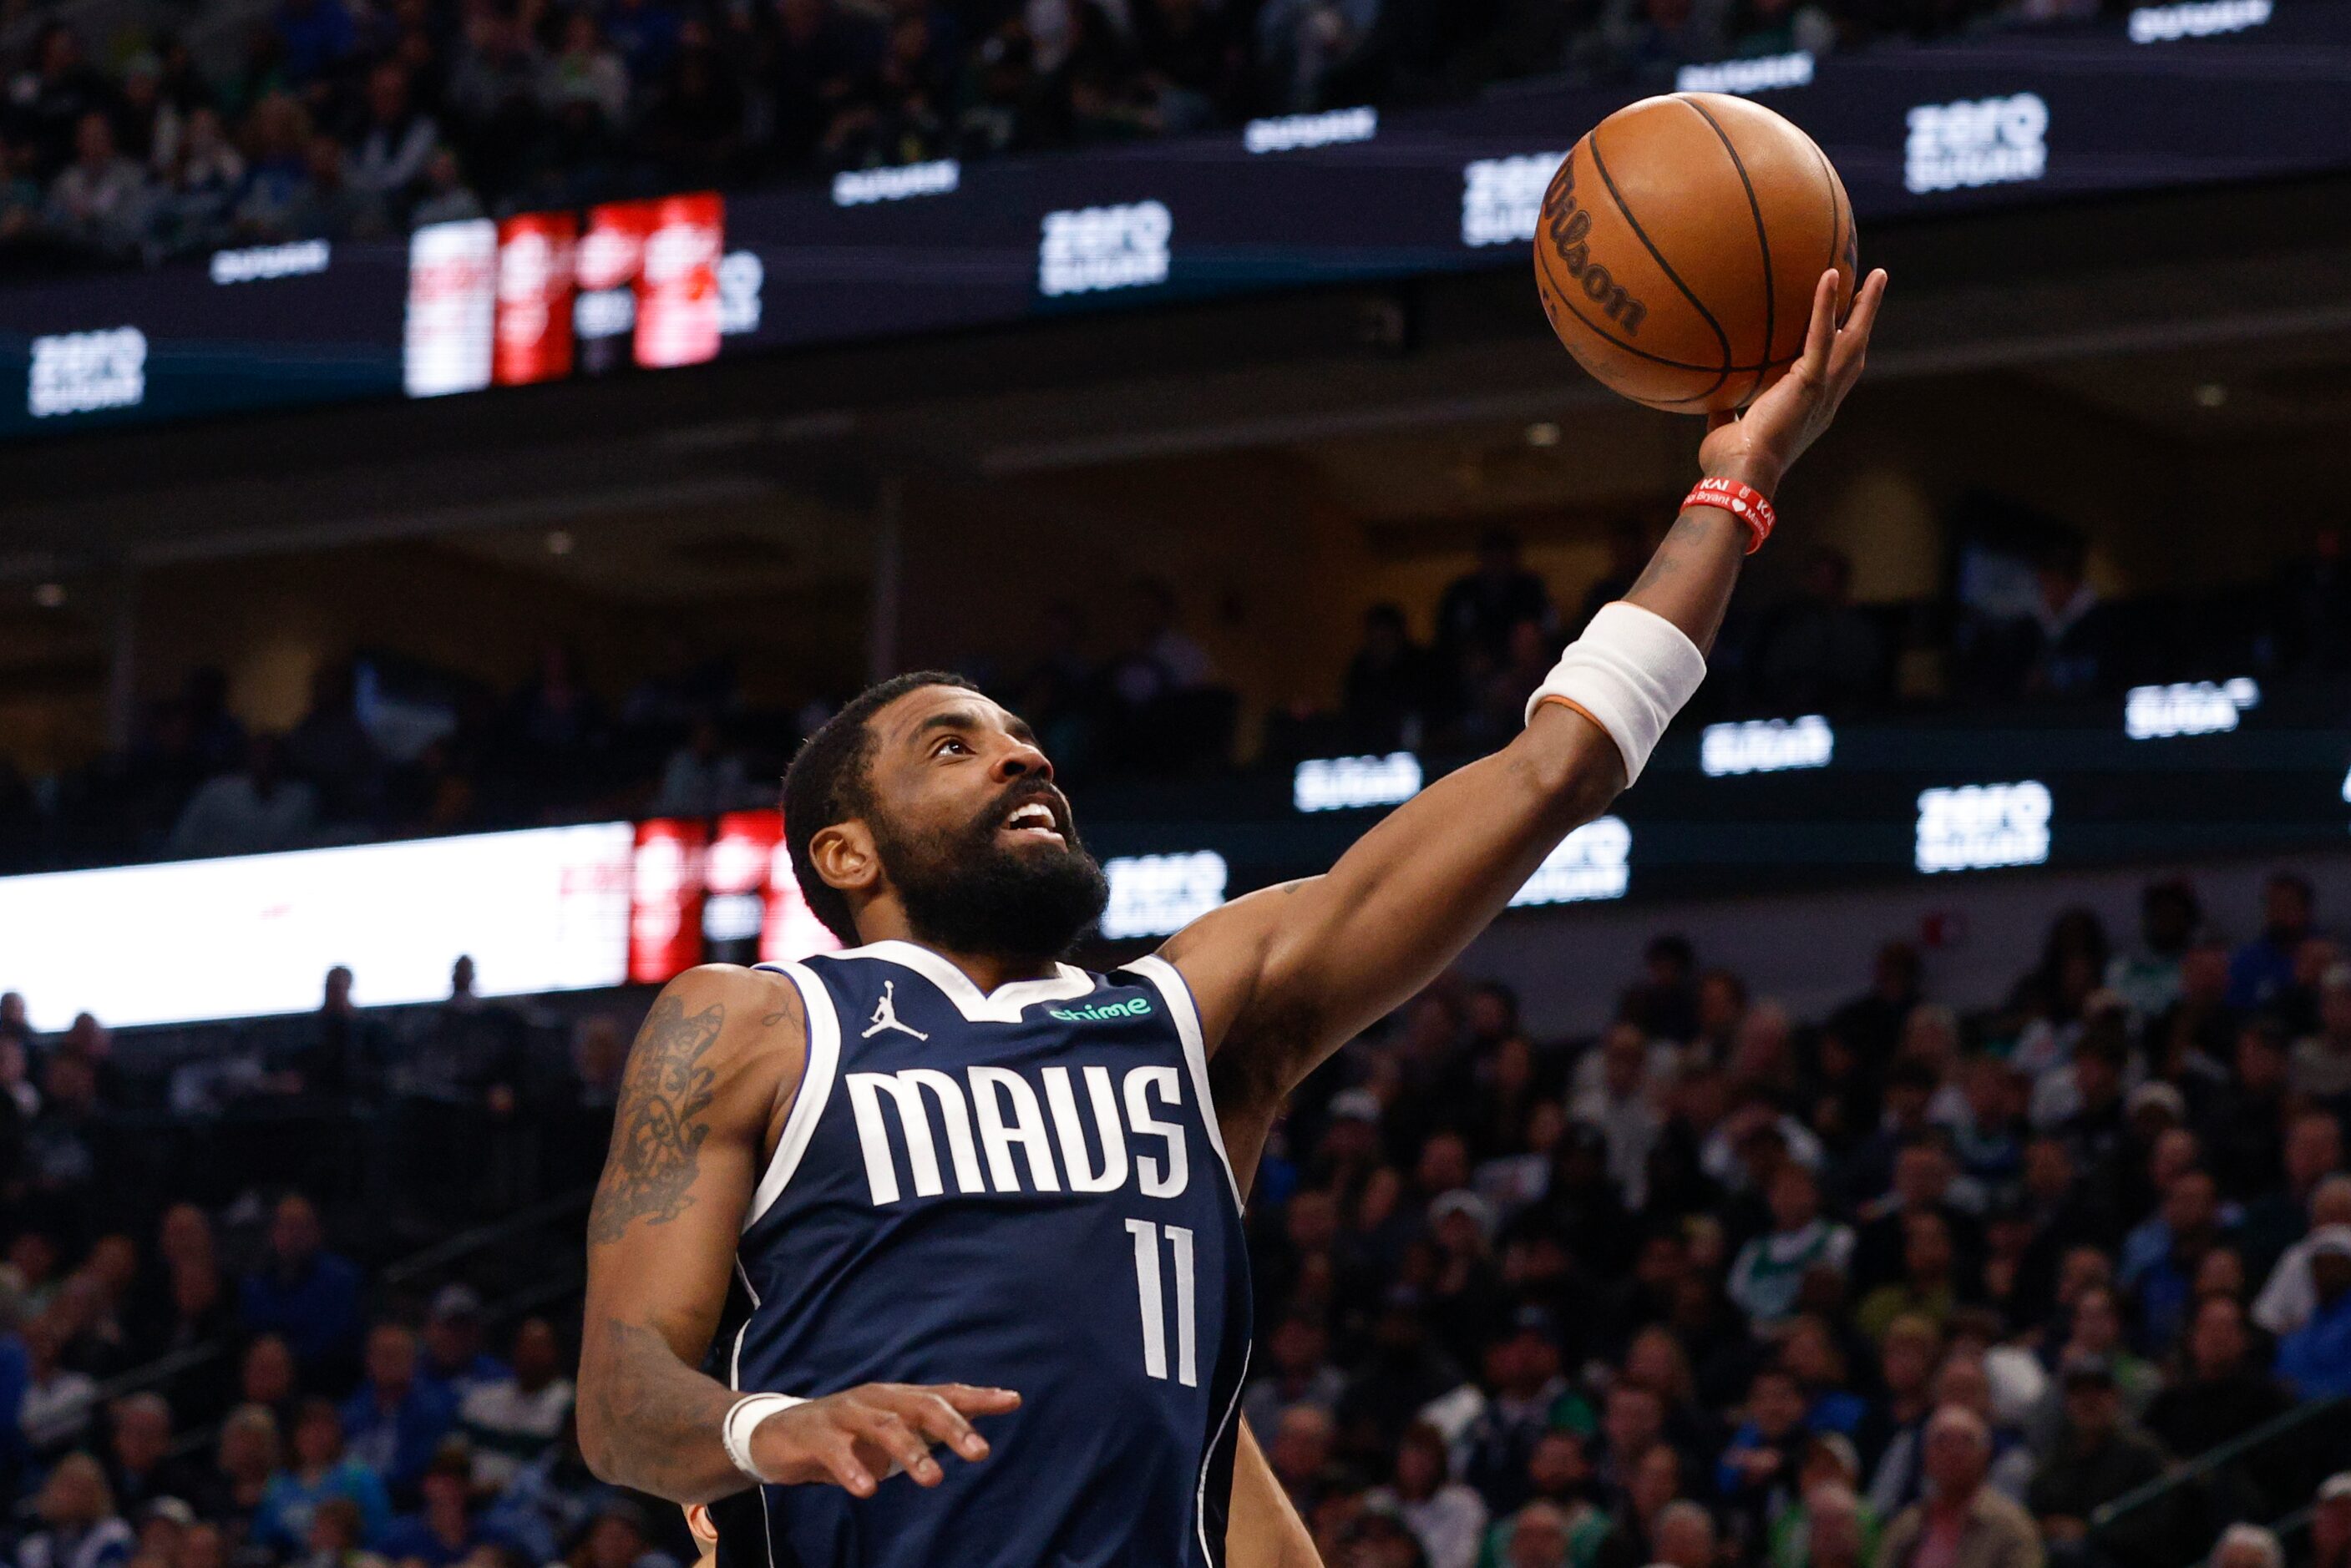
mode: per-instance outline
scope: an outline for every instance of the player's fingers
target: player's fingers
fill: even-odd
[[[836,1483],[853,1495],[860,1497],[871,1496],[876,1486],[875,1479],[856,1456],[851,1432],[836,1426],[815,1449],[815,1456]]]
[[[969,1461],[984,1459],[989,1447],[957,1409],[936,1391],[926,1389],[909,1389],[901,1412],[914,1426],[929,1438],[948,1444],[956,1453]]]
[[[1861,286],[1844,329],[1838,334],[1833,358],[1834,372],[1841,376],[1857,377],[1880,305],[1889,284],[1888,275],[1883,268],[1873,271]]]
[[[862,1412],[862,1437],[923,1486],[935,1486],[943,1478],[943,1472],[930,1455],[927,1440],[895,1409],[879,1408]]]
[[[937,1386],[932,1390],[966,1416],[1008,1413],[1019,1407],[1022,1397],[1016,1391],[999,1387],[951,1384]]]
[[[1835,297],[1838,275],[1832,269],[1823,273],[1816,284],[1804,349],[1799,365],[1815,379],[1825,376],[1829,367],[1832,348],[1837,336]]]

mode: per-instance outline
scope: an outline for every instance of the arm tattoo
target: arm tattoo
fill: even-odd
[[[726,1011],[718,1004],[689,1017],[675,998],[663,998],[649,1014],[629,1059],[611,1149],[590,1212],[587,1236],[591,1246],[615,1241],[639,1216],[657,1224],[674,1218],[692,1203],[700,1148],[711,1129],[705,1115],[714,1099],[715,1072],[701,1063],[719,1037]]]

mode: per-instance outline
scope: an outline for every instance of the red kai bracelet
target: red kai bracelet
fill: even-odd
[[[1770,501],[1755,489],[1730,479],[1710,477],[1700,480],[1683,502],[1683,509],[1702,506],[1716,507],[1731,513],[1750,530],[1751,539],[1746,552],[1750,555],[1760,548],[1776,526],[1776,514]]]

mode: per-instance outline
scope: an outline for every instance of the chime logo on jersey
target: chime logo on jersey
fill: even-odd
[[[999,1066],[972,1064],[957,1075],[935,1067],[847,1074],[844,1078],[875,1206],[898,1203],[909,1187],[915,1197],[941,1197],[950,1177],[958,1194],[1105,1193],[1133,1188],[1146,1199],[1180,1196],[1188,1183],[1188,1158],[1183,1125],[1158,1113],[1182,1106],[1182,1076],[1174,1065],[1145,1065],[1126,1070],[1120,1083],[1107,1065],[1047,1066],[1031,1075]]]

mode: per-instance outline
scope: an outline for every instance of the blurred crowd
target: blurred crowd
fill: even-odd
[[[280,0],[259,9],[211,0],[206,10],[157,5],[146,24],[86,37],[74,4],[9,0],[0,16],[0,259],[29,266],[153,260],[235,244],[387,237],[413,224],[670,191],[1199,130],[1257,114],[1457,97],[1501,78],[1559,72],[1667,83],[1677,64],[2096,14],[2099,0]]]
[[[2343,1118],[2351,1108],[2351,963],[2321,925],[2306,882],[2281,874],[2259,909],[2206,913],[2186,882],[2149,886],[2139,931],[2109,934],[2086,909],[2058,916],[2039,961],[1988,1007],[1928,995],[1917,953],[1897,942],[1878,952],[1865,989],[1820,1019],[1792,1019],[1755,977],[1708,966],[1685,940],[1659,937],[1596,1041],[1531,1039],[1506,983],[1450,981],[1433,987],[1302,1090],[1259,1177],[1251,1217],[1259,1304],[1258,1372],[1243,1407],[1332,1564],[1375,1568],[1954,1568],[2187,1564],[2221,1543],[2226,1568],[2278,1568],[2280,1542],[2257,1530],[2317,1502],[2315,1561],[2339,1561],[2351,1536],[2351,1196]],[[2155,1483],[2232,1442],[2245,1450],[2168,1489]]]
[[[291,848],[621,816],[699,816],[768,805],[792,747],[837,704],[821,693],[794,706],[763,706],[747,698],[733,655],[674,645],[633,684],[600,687],[574,648],[549,643],[528,678],[505,691],[387,655],[360,654],[320,668],[305,714],[285,732],[250,731],[232,711],[225,675],[202,667],[139,712],[129,744],[82,767],[35,779],[0,755],[0,872]],[[1806,548],[1732,607],[1694,708],[1699,719],[2037,711],[2106,729],[2124,689],[2145,683],[2255,678],[2267,701],[2301,705],[2317,724],[2336,724],[2351,654],[2351,572],[2341,527],[2327,524],[2273,578],[2189,596],[2106,597],[2088,582],[2081,542],[2053,524],[2024,543],[1966,552],[1952,592],[1929,599],[1856,605],[1849,561],[1829,545]],[[1506,530],[1485,535],[1476,562],[1428,607],[1374,604],[1339,680],[1336,703],[1280,703],[1266,713],[1254,765],[1279,773],[1302,759],[1409,749],[1444,763],[1496,750],[1520,729],[1526,700],[1594,610],[1632,588],[1654,541],[1629,526],[1612,535],[1604,570],[1567,605]],[[1028,622],[1019,650],[968,656],[956,665],[1032,723],[1064,779],[1078,786],[1231,775],[1242,752],[1239,696],[1194,631],[1207,605],[1184,602],[1167,579],[1144,576],[1091,606],[1056,600]]]
[[[2072,702],[2117,698],[2131,685],[2252,677],[2278,685],[2335,689],[2351,665],[2351,576],[2341,527],[2325,524],[2273,580],[2186,596],[2105,597],[2090,583],[2083,541],[2053,520],[2036,519],[2028,535],[1966,548],[1952,593],[1933,599],[1865,605],[1854,601],[1852,561],[1832,545],[1798,546],[1787,576],[1736,600],[1713,650],[1697,707],[1710,717],[1875,716],[1908,709]],[[1562,605],[1507,528],[1482,536],[1477,566],[1450,584],[1432,608],[1416,613],[1392,601],[1369,607],[1334,711],[1304,706],[1277,716],[1267,747],[1280,758],[1406,749],[1467,756],[1499,747],[1522,726],[1526,701],[1594,611],[1632,589],[1656,543],[1639,525],[1612,532],[1607,566],[1576,603]],[[1431,628],[1425,641],[1413,635],[1416,620]]]
[[[1300,1092],[1264,1155],[1249,1214],[1259,1346],[1242,1407],[1333,1568],[2342,1568],[2351,1549],[2351,962],[2301,877],[2277,874],[2256,909],[2206,910],[2187,881],[2148,885],[2136,931],[2066,909],[2005,996],[1938,998],[1914,950],[1886,944],[1851,1000],[1804,1020],[1670,933],[1655,939],[1596,1038],[1534,1038],[1506,981],[1447,976],[1343,1052]],[[0,998],[0,1490],[16,1568],[673,1568],[675,1516],[597,1485],[580,1461],[570,1426],[578,1209],[532,1245],[501,1235],[471,1276],[398,1261],[411,1249],[592,1179],[640,993],[525,1005],[480,1000],[461,963],[446,1002],[388,1014],[356,1011],[342,971],[313,1015],[114,1037],[93,1017],[37,1035],[18,994]],[[385,1150],[381,1177],[336,1163],[351,1141]]]
[[[0,1528],[17,1568],[673,1568],[694,1554],[676,1513],[601,1487],[579,1458],[570,1420],[580,1205],[538,1231],[512,1228],[546,1190],[578,1192],[601,1162],[633,1002],[600,999],[564,1029],[523,1006],[480,1000],[462,962],[446,1002],[388,1014],[352,1008],[349,971],[334,971],[316,1013],[259,1023],[115,1035],[88,1014],[54,1035],[32,1032],[21,993],[0,994]],[[494,1247],[467,1247],[467,1228],[506,1219]]]

